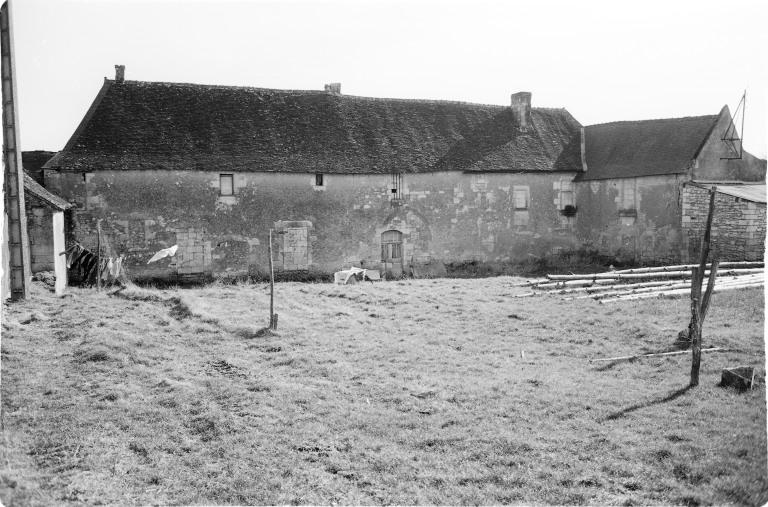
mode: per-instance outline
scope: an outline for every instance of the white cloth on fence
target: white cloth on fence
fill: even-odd
[[[148,264],[152,263],[165,257],[170,257],[174,256],[178,248],[178,245],[173,245],[173,246],[159,251],[152,256],[147,263]]]

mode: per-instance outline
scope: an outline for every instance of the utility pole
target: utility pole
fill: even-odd
[[[15,78],[14,43],[12,29],[11,10],[9,2],[4,2],[0,8],[0,57],[1,63],[0,80],[2,84],[2,151],[3,179],[0,185],[4,195],[4,218],[7,222],[7,230],[0,233],[8,249],[3,252],[3,270],[7,273],[0,284],[0,299],[4,300],[8,295],[13,300],[25,299],[29,296],[31,271],[30,253],[25,206],[24,180],[19,137],[17,88]]]

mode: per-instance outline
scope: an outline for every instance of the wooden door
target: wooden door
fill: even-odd
[[[388,278],[400,278],[403,273],[403,247],[402,232],[395,230],[390,230],[381,233],[381,256],[384,274]]]

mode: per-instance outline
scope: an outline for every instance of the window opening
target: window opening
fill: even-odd
[[[513,192],[513,202],[515,210],[528,210],[530,202],[529,187],[514,187]]]
[[[230,196],[234,195],[233,174],[220,174],[220,196]]]

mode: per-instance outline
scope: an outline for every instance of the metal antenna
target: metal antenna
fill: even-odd
[[[744,118],[745,117],[746,89],[734,113],[731,118],[731,120],[721,139],[728,146],[729,150],[734,156],[722,157],[719,159],[724,160],[733,160],[742,159],[743,155]],[[738,132],[735,126],[734,122],[738,115],[741,111],[741,138],[739,138]],[[735,143],[737,140],[739,143],[739,147],[737,151]],[[738,152],[738,156],[734,155]]]

